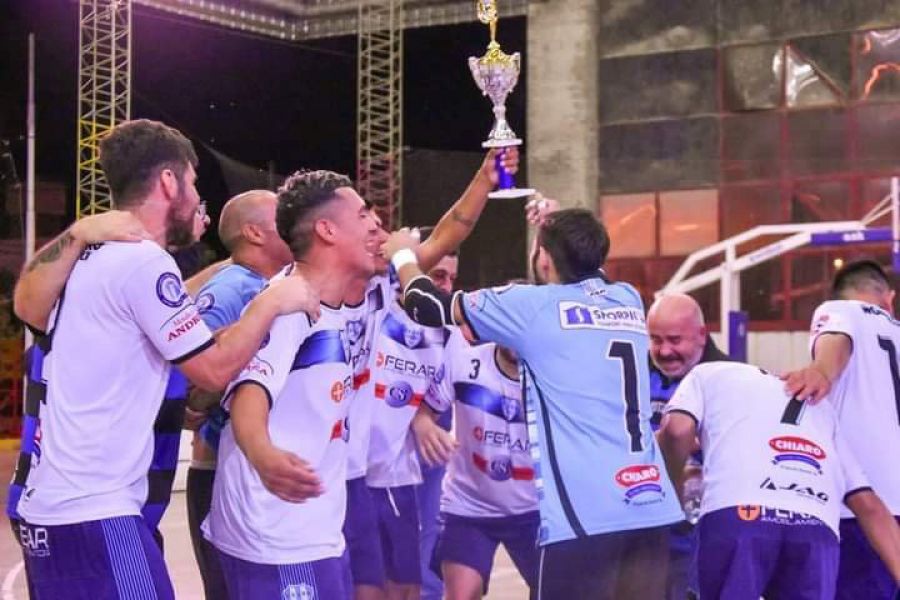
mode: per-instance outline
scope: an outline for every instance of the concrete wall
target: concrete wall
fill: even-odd
[[[527,128],[525,140],[529,184],[548,196],[559,200],[564,207],[580,207],[595,208],[598,196],[598,90],[597,86],[598,34],[599,25],[598,4],[595,0],[555,0],[546,2],[530,2],[528,11],[527,76],[528,83]]]

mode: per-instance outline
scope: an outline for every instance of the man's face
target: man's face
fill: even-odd
[[[428,272],[428,275],[437,287],[448,294],[452,293],[458,273],[458,257],[454,256],[444,256],[441,260],[435,267]]]
[[[189,246],[194,243],[194,226],[200,201],[200,197],[196,187],[196,173],[194,167],[188,164],[181,178],[174,172],[169,171],[178,181],[176,194],[171,200],[167,213],[166,226],[167,247],[182,248]]]
[[[348,187],[342,187],[335,191],[336,198],[330,220],[336,228],[335,243],[339,248],[346,267],[361,277],[370,277],[375,273],[376,259],[380,250],[379,229],[370,210],[356,191]]]
[[[650,352],[652,360],[659,370],[670,379],[681,379],[700,361],[706,341],[706,327],[697,325],[695,318],[690,314],[668,314],[654,312],[648,320],[648,329],[650,337]]]

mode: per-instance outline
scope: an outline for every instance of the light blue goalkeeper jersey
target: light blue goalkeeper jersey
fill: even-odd
[[[660,526],[683,520],[683,515],[652,433],[648,365],[648,339],[642,302],[633,287],[623,283],[609,283],[598,277],[567,285],[519,285],[469,292],[460,300],[464,315],[477,338],[513,348],[521,357],[532,457],[535,463],[541,515],[540,541],[542,545],[590,535]]]

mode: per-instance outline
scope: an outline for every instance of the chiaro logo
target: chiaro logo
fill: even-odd
[[[789,468],[793,467],[808,471],[811,469],[818,474],[822,471],[821,463],[826,457],[825,451],[817,444],[803,438],[791,436],[783,436],[769,439],[769,447],[777,453],[772,461],[773,464]]]
[[[616,481],[624,487],[629,487],[648,482],[658,482],[660,478],[660,473],[658,468],[654,465],[637,465],[624,468],[618,471],[615,476]]]
[[[621,486],[627,489],[624,494],[626,504],[634,503],[638,505],[659,501],[663,496],[663,490],[659,482],[661,477],[659,468],[654,465],[634,465],[620,469],[615,475],[615,481]]]

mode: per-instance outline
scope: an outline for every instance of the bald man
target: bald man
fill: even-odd
[[[651,305],[647,317],[647,325],[650,338],[650,356],[651,406],[652,410],[651,425],[655,431],[659,428],[664,408],[682,380],[696,365],[705,362],[730,360],[715,345],[708,333],[701,308],[694,298],[686,294],[677,293],[662,296]],[[673,528],[670,537],[670,556],[666,600],[685,600],[696,579],[696,571],[693,567],[696,543],[692,521],[699,507],[700,475],[699,456],[686,467],[684,490],[686,520]]]
[[[278,234],[275,222],[277,195],[267,190],[252,190],[233,197],[224,205],[220,217],[218,231],[220,239],[231,254],[231,264],[217,271],[200,289],[196,296],[196,304],[205,323],[214,332],[226,327],[238,319],[244,307],[281,268],[293,260],[289,247]],[[199,409],[212,405],[208,418],[194,435],[192,459],[187,481],[187,498],[189,525],[194,551],[202,577],[207,600],[225,600],[228,596],[216,553],[200,532],[200,525],[209,513],[216,463],[216,450],[219,432],[228,416],[218,407],[218,398],[196,394],[191,397],[191,408]]]

